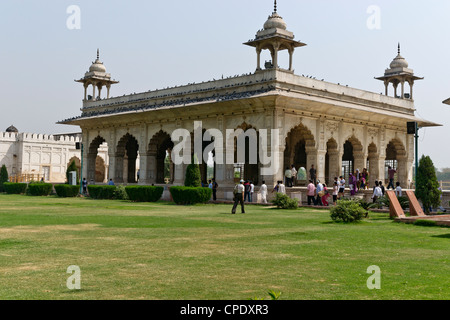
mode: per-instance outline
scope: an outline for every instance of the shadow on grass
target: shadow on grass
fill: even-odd
[[[437,238],[450,239],[450,234],[445,234],[443,235],[435,235],[431,237]]]
[[[320,222],[320,224],[327,225],[334,225],[332,224],[339,225],[343,225],[347,226],[354,225],[354,226],[361,225],[370,225],[370,219],[362,219],[364,220],[350,222],[338,221],[331,220],[329,221]]]

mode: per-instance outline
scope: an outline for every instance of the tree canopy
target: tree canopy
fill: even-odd
[[[422,156],[419,162],[416,183],[416,194],[417,198],[421,200],[423,204],[425,213],[430,213],[432,207],[438,207],[440,204],[440,198],[442,193],[439,189],[439,183],[437,179],[436,172],[435,168],[431,159],[429,156]]]

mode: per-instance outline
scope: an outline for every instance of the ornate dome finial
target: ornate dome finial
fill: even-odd
[[[287,28],[287,26],[283,19],[277,12],[277,1],[275,0],[274,3],[274,11],[272,14],[268,19],[264,25],[264,30],[272,29],[274,28],[286,30]]]
[[[400,42],[398,45],[398,54],[396,58],[394,58],[394,59],[390,65],[391,70],[392,69],[399,68],[408,68],[409,65],[405,58],[401,56],[401,51]]]
[[[106,73],[106,69],[102,62],[100,61],[99,56],[99,49],[97,49],[97,58],[95,62],[93,62],[89,70],[89,72],[97,72]]]

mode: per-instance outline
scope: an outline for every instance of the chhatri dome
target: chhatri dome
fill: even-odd
[[[106,86],[107,92],[106,98],[110,98],[110,89],[111,85],[119,83],[120,82],[111,79],[111,74],[107,73],[104,64],[100,61],[99,54],[99,49],[97,49],[97,59],[93,62],[88,71],[83,78],[75,81],[83,84],[84,88],[84,101],[90,100],[94,101],[101,98],[102,88]],[[88,86],[92,86],[93,90],[91,95],[88,96],[87,92]]]
[[[277,12],[277,2],[275,1],[274,11],[271,16],[270,15],[268,19],[265,23],[264,26],[264,30],[267,30],[275,28],[285,30],[287,30],[287,25],[285,21],[283,19]]]
[[[401,56],[400,51],[400,45],[399,43],[398,50],[398,54],[396,58],[391,62],[390,67],[391,69],[402,68],[408,68],[409,65],[405,58]]]
[[[281,69],[278,64],[278,54],[280,51],[287,50],[289,54],[289,67],[286,71],[293,72],[293,53],[296,48],[306,46],[306,44],[295,40],[295,37],[293,32],[287,30],[287,24],[277,12],[277,1],[275,0],[274,3],[274,10],[272,14],[265,23],[263,30],[259,30],[256,34],[255,39],[249,41],[243,44],[256,48],[257,54],[257,66],[256,71],[261,71],[261,54],[262,50],[269,50],[272,58],[272,61],[266,61],[264,65],[266,69],[275,69],[279,70]]]
[[[401,56],[400,45],[398,43],[398,54],[391,63],[389,69],[385,70],[384,76],[376,78],[376,79],[384,82],[385,88],[385,94],[388,95],[388,91],[389,84],[392,84],[394,88],[394,97],[404,99],[408,99],[413,100],[413,90],[414,82],[418,80],[422,80],[425,78],[415,76],[413,70],[409,68],[409,65],[405,58]],[[405,84],[409,84],[410,91],[408,94],[405,90]],[[398,87],[400,87],[400,92],[397,91]]]
[[[97,50],[97,59],[92,64],[90,68],[89,67],[89,72],[93,72],[106,73],[106,67],[102,64],[104,63],[100,62],[99,55],[99,50]]]

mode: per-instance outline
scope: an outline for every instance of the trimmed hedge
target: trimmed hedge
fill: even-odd
[[[179,205],[190,205],[200,203],[206,203],[210,200],[212,195],[212,191],[210,188],[196,187],[180,187],[171,187],[170,192],[175,203]]]
[[[27,184],[25,183],[4,183],[3,185],[4,191],[8,194],[25,194],[27,188]]]
[[[88,190],[89,196],[93,199],[103,199],[110,200],[115,198],[115,196],[116,186],[112,186],[106,185],[105,186],[101,185],[90,185],[88,186]]]
[[[58,196],[61,197],[77,197],[80,191],[80,187],[78,186],[63,184],[59,185],[55,185],[55,190]]]
[[[34,196],[49,196],[51,193],[53,189],[53,185],[51,184],[43,183],[39,183],[31,184],[31,182],[28,186],[27,193],[27,195]]]
[[[137,202],[156,202],[161,198],[164,191],[164,187],[152,186],[129,186],[125,188],[127,195],[128,193],[129,200]]]

